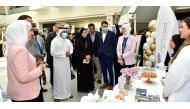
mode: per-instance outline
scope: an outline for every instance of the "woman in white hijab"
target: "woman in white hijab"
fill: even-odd
[[[57,102],[61,101],[62,100],[72,98],[71,89],[71,77],[70,60],[69,58],[73,52],[73,47],[71,41],[67,39],[68,35],[68,29],[60,29],[58,32],[57,36],[52,40],[51,45],[51,54],[53,57],[54,76],[53,82],[54,86],[53,93],[54,91],[54,101]]]
[[[40,82],[39,78],[41,75],[44,68],[43,64],[41,64],[37,67],[35,58],[29,53],[25,46],[28,41],[32,39],[33,35],[32,26],[31,28],[31,23],[28,22],[23,20],[18,20],[9,25],[6,30],[6,35],[5,37],[7,41],[7,53],[6,51],[7,59],[8,79],[8,89],[7,89],[10,95],[11,100],[14,102],[30,102],[39,101],[38,97],[40,92]]]
[[[131,28],[130,24],[123,24],[121,28],[121,33],[122,31],[123,35],[119,37],[117,47],[117,51],[118,61],[120,64],[121,66],[122,64],[122,68],[127,67],[129,68],[135,66],[136,61],[135,58],[135,54],[136,42],[136,38],[130,34],[131,30]]]

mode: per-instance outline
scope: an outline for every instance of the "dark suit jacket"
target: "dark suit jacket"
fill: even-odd
[[[50,66],[50,63],[52,66],[53,62],[53,58],[50,53],[51,43],[51,42],[56,36],[56,32],[52,32],[48,34],[45,45],[46,50],[47,54],[47,62]]]
[[[3,44],[0,44],[0,57],[1,57],[5,56],[3,54]],[[1,41],[1,40],[0,39],[0,41]]]
[[[116,37],[118,41],[119,37],[123,35],[120,31],[119,26],[118,24],[115,24],[116,30]]]
[[[101,37],[101,33],[97,31],[95,33],[95,38],[93,43],[91,37],[90,32],[87,37],[91,40],[92,44],[93,52],[94,56],[97,57],[97,44],[94,42],[96,42],[98,37]]]
[[[102,32],[100,35],[101,37],[97,37],[97,39],[95,43],[97,46],[97,55],[98,57],[104,55],[110,58],[114,57],[115,55],[116,57],[116,51],[117,41],[115,35],[115,33],[111,31],[108,30],[108,31],[105,38],[104,43],[102,37]]]
[[[141,58],[140,63],[140,64],[138,65],[143,66],[143,52],[144,54],[143,46],[145,42],[146,44],[146,38],[145,34],[146,32],[143,34],[142,35],[141,40],[138,53],[139,54],[141,55],[140,60]]]

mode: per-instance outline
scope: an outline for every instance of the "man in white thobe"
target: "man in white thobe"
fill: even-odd
[[[51,45],[51,54],[53,57],[54,75],[54,86],[53,90],[54,94],[54,101],[60,101],[66,99],[72,98],[71,89],[71,75],[70,62],[69,58],[73,52],[73,46],[71,42],[67,39],[68,33],[68,29],[60,29],[58,32],[57,36],[52,40]]]

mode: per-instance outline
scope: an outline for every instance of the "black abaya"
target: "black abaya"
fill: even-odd
[[[82,37],[77,41],[76,46],[77,62],[77,85],[78,91],[85,92],[92,91],[94,88],[93,70],[92,58],[89,63],[90,64],[84,64],[83,61],[85,59],[86,55],[90,55],[92,57],[93,52],[92,49],[92,42],[88,39],[90,38],[84,38]]]

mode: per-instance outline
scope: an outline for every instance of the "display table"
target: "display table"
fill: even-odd
[[[162,70],[156,69],[154,69],[156,73],[157,77],[152,79],[151,78],[152,83],[146,83],[147,78],[132,78],[132,83],[131,81],[132,87],[128,90],[127,91],[127,96],[124,96],[124,100],[117,100],[116,97],[122,89],[119,89],[119,85],[118,84],[114,86],[113,90],[104,90],[103,96],[99,98],[98,97],[97,92],[94,96],[91,94],[87,96],[83,96],[81,99],[81,102],[121,102],[135,102],[136,89],[139,88],[148,90],[147,91],[147,95],[159,95],[159,100],[160,102],[164,102],[166,101],[162,98],[162,94],[163,86],[161,80],[166,74],[166,72]],[[138,75],[142,75],[141,74],[143,71],[144,67],[139,67],[140,71],[139,70]],[[122,78],[122,76],[118,77],[121,78]],[[152,102],[151,99],[150,101]],[[121,84],[120,86],[122,86]]]
[[[147,89],[147,94],[157,95],[157,93],[160,97],[160,101],[162,102],[166,102],[165,101],[162,97],[162,93],[163,87],[161,80],[163,76],[164,77],[166,74],[166,72],[162,70],[156,69],[157,78],[151,79],[152,83],[148,83],[144,82],[148,79],[147,78],[143,78],[143,76],[140,80],[136,79],[132,79],[132,88],[128,90],[128,96],[125,97],[125,101],[130,102],[134,102],[136,92],[136,88],[140,88]],[[118,85],[114,86],[113,90],[119,90],[118,87]],[[140,67],[140,69],[139,76],[142,72],[143,67]]]

